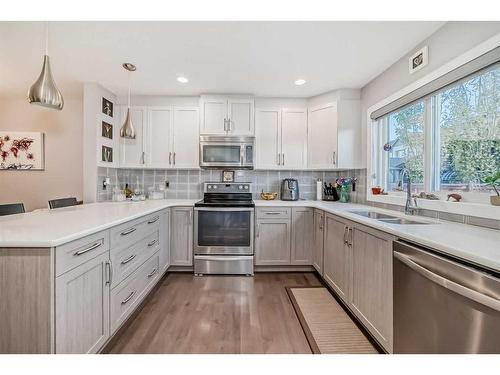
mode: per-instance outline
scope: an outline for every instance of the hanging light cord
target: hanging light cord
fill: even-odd
[[[130,108],[130,104],[131,88],[131,73],[132,72],[128,71],[128,108]]]
[[[45,55],[49,56],[48,55],[49,43],[49,23],[47,20],[45,30],[45,49]]]

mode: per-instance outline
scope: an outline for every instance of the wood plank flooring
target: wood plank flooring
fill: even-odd
[[[132,322],[106,351],[112,353],[285,353],[311,353],[311,350],[286,291],[285,287],[321,286],[320,280],[312,273],[259,273],[252,277],[214,276],[196,277],[191,274],[174,273],[167,276]]]

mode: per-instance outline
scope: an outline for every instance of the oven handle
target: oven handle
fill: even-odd
[[[204,260],[221,261],[231,261],[248,260],[253,257],[253,255],[243,256],[229,256],[231,255],[226,256],[222,256],[202,255],[196,255],[195,254],[194,259]]]
[[[229,212],[233,212],[237,211],[239,212],[246,211],[253,212],[255,208],[251,207],[195,207],[194,210],[197,211],[212,211],[216,212],[220,211]]]

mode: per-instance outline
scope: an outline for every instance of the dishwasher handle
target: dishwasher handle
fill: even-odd
[[[486,306],[500,313],[500,300],[491,297],[464,286],[439,275],[418,264],[405,255],[397,251],[393,251],[394,257],[410,268],[414,271],[431,281],[464,297]]]

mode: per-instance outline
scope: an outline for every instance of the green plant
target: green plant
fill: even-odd
[[[497,191],[497,186],[500,186],[500,171],[497,172],[497,173],[486,177],[484,180],[485,183],[489,186],[493,187],[494,191],[496,192],[497,196],[500,196],[500,194],[498,190]]]

